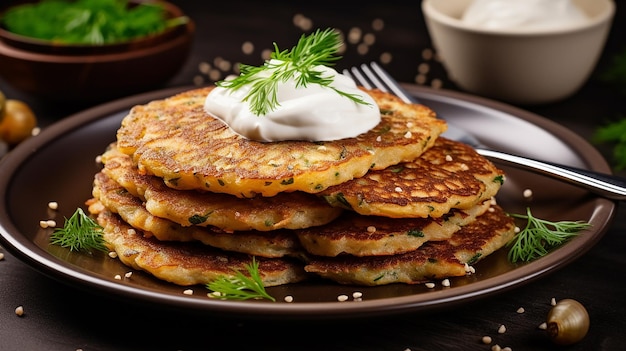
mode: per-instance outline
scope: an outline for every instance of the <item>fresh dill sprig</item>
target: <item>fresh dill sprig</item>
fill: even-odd
[[[249,92],[242,101],[249,101],[251,112],[260,116],[272,111],[279,105],[277,94],[279,82],[285,82],[292,78],[296,78],[296,88],[305,87],[309,84],[317,84],[331,88],[339,94],[361,104],[369,104],[356,94],[350,94],[339,90],[329,85],[333,82],[332,77],[323,76],[322,72],[313,69],[318,65],[331,66],[342,57],[336,56],[342,44],[339,33],[332,29],[318,30],[308,36],[302,35],[296,46],[289,50],[281,51],[274,42],[274,50],[267,61],[261,66],[255,66],[240,64],[240,75],[233,79],[216,82],[217,86],[235,90],[248,85],[252,86]]]
[[[55,228],[50,238],[50,244],[57,245],[68,248],[72,251],[81,251],[90,253],[94,250],[108,252],[103,235],[103,228],[93,219],[85,214],[81,208],[78,208],[69,219],[65,218],[65,223],[63,228]]]
[[[514,263],[520,261],[530,261],[546,255],[549,251],[565,242],[572,237],[578,235],[579,231],[583,230],[591,226],[590,223],[582,221],[562,221],[554,222],[537,218],[532,215],[530,208],[527,208],[527,215],[517,214],[509,214],[509,216],[527,220],[527,225],[506,245],[511,248],[508,253],[509,260]]]
[[[235,276],[233,277],[221,276],[206,285],[208,289],[216,293],[214,296],[223,299],[239,300],[258,299],[265,298],[275,302],[275,298],[267,293],[264,286],[259,273],[259,265],[253,256],[252,263],[245,265],[250,276],[248,277],[238,270],[234,270]]]

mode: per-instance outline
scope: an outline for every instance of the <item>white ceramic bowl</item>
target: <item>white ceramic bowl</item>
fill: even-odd
[[[461,89],[483,96],[517,104],[530,105],[553,102],[569,97],[580,89],[591,75],[603,50],[615,11],[614,0],[573,0],[574,4],[580,8],[590,18],[585,24],[556,29],[534,30],[508,29],[484,29],[473,27],[462,21],[462,16],[473,0],[422,0],[422,9],[424,18],[433,46],[449,76]]]

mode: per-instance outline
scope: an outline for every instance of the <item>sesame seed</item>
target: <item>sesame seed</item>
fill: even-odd
[[[450,155],[446,155],[445,160],[449,162],[453,160],[452,156]]]
[[[48,208],[54,210],[58,209],[58,203],[54,201],[52,201],[48,203]]]
[[[41,132],[41,128],[39,127],[34,127],[31,131],[31,136],[36,136]]]
[[[17,308],[16,306],[15,313],[16,315],[21,317],[21,315],[22,317],[24,313],[24,309],[23,306],[18,306]]]
[[[403,192],[402,188],[400,187],[396,187],[394,190],[399,193]]]
[[[489,207],[488,210],[488,211],[493,213],[495,210],[493,207]]]
[[[249,55],[253,53],[254,49],[254,44],[251,42],[247,41],[243,43],[241,49],[243,53]]]
[[[377,136],[376,139],[377,143],[378,142],[382,141],[382,137],[381,136]]]
[[[393,57],[394,56],[390,53],[388,52],[384,52],[380,54],[379,61],[384,64],[388,64],[392,61]]]
[[[430,60],[433,58],[434,54],[433,50],[429,48],[425,48],[427,49],[422,50],[422,58],[426,60]]]
[[[48,227],[47,221],[43,220],[42,219],[39,223],[40,227],[45,229],[46,228]]]
[[[415,83],[416,83],[419,85],[423,85],[427,82],[427,78],[425,74],[417,74],[414,79]]]
[[[467,164],[463,163],[461,165],[461,170],[465,171],[469,170],[469,168]]]
[[[183,291],[183,294],[188,295],[193,295],[193,290],[191,289],[187,289]]]
[[[213,298],[218,298],[222,296],[220,292],[216,291],[212,292],[207,293],[207,296]]]
[[[545,322],[543,323],[541,323],[538,327],[538,329],[545,330],[547,329],[547,323]]]
[[[442,282],[442,286],[447,287],[449,287],[451,284],[449,279],[444,279]]]
[[[498,329],[498,333],[500,334],[504,334],[506,332],[506,328],[505,325],[500,325]]]
[[[520,314],[525,312],[525,309],[523,307],[519,307],[521,308],[518,308],[517,313],[521,313]]]
[[[414,123],[412,122],[407,122],[406,125],[409,129],[410,128],[414,126]]]
[[[348,296],[346,295],[339,295],[338,297],[337,295],[337,300],[341,302],[347,301],[348,300]]]
[[[117,258],[117,252],[113,251],[110,251],[108,254],[109,257],[112,258]]]
[[[483,336],[482,338],[482,342],[485,344],[491,344],[492,340],[493,339],[489,336]]]
[[[56,227],[56,221],[52,220],[47,220],[46,223],[47,227],[52,227],[52,228]]]
[[[404,135],[405,138],[411,138],[412,136],[412,135],[411,131],[407,131]]]
[[[557,303],[555,298],[553,297],[551,300],[550,304],[553,306],[555,306]]]
[[[357,52],[361,55],[365,55],[367,54],[369,50],[369,46],[367,44],[363,43],[357,45]]]
[[[502,350],[500,346],[496,344],[497,345],[492,346],[491,350],[494,351],[500,351]]]
[[[501,351],[511,351],[513,350],[509,347],[505,347],[501,349],[503,350]]]
[[[121,275],[118,274],[114,276],[114,279],[119,280],[121,280]]]
[[[431,289],[435,287],[435,284],[431,282],[427,282],[426,284],[425,282],[425,286],[428,288],[432,288]]]
[[[433,79],[431,82],[431,87],[435,88],[436,89],[441,88],[443,85],[443,83],[441,79]]]
[[[368,226],[367,228],[367,232],[371,233],[375,233],[377,229],[376,228],[375,226]]]
[[[523,192],[524,199],[525,198],[531,198],[533,194],[531,189],[525,189]]]
[[[293,302],[294,298],[292,297],[294,296],[288,295],[284,297],[284,301],[289,303],[292,302]]]
[[[352,295],[353,297],[353,298],[357,299],[362,297],[363,296],[362,292],[356,291],[355,292],[354,291]]]
[[[130,235],[135,235],[136,233],[135,229],[131,228],[130,227],[127,231],[127,234]]]
[[[201,73],[208,74],[208,73],[212,67],[211,68],[211,64],[205,61],[203,61],[198,64],[198,69]]]
[[[490,201],[491,205],[497,205],[497,201],[495,197],[491,197]]]
[[[0,261],[3,260],[5,256],[4,253],[0,253]]]
[[[128,272],[124,274],[125,278],[130,278],[132,276],[133,272]]]
[[[430,70],[430,66],[429,64],[424,62],[425,63],[420,63],[418,66],[418,72],[421,74],[427,74]]]
[[[521,230],[517,225],[514,229],[514,233],[519,233]]]

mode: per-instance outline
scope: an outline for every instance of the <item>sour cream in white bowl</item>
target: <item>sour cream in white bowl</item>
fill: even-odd
[[[615,10],[614,0],[422,0],[422,11],[433,46],[441,58],[449,76],[461,89],[483,96],[521,105],[531,105],[549,103],[564,99],[576,93],[590,77],[602,53],[609,33]]]

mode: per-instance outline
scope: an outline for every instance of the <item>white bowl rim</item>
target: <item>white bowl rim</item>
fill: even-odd
[[[598,2],[602,1],[606,4],[605,11],[593,17],[588,21],[581,25],[573,25],[556,28],[538,29],[511,28],[503,29],[481,28],[468,25],[461,20],[441,13],[434,8],[429,0],[422,0],[421,4],[423,15],[451,27],[465,31],[492,35],[509,36],[540,36],[561,34],[585,30],[609,22],[615,14],[615,4],[614,0],[593,0]]]

